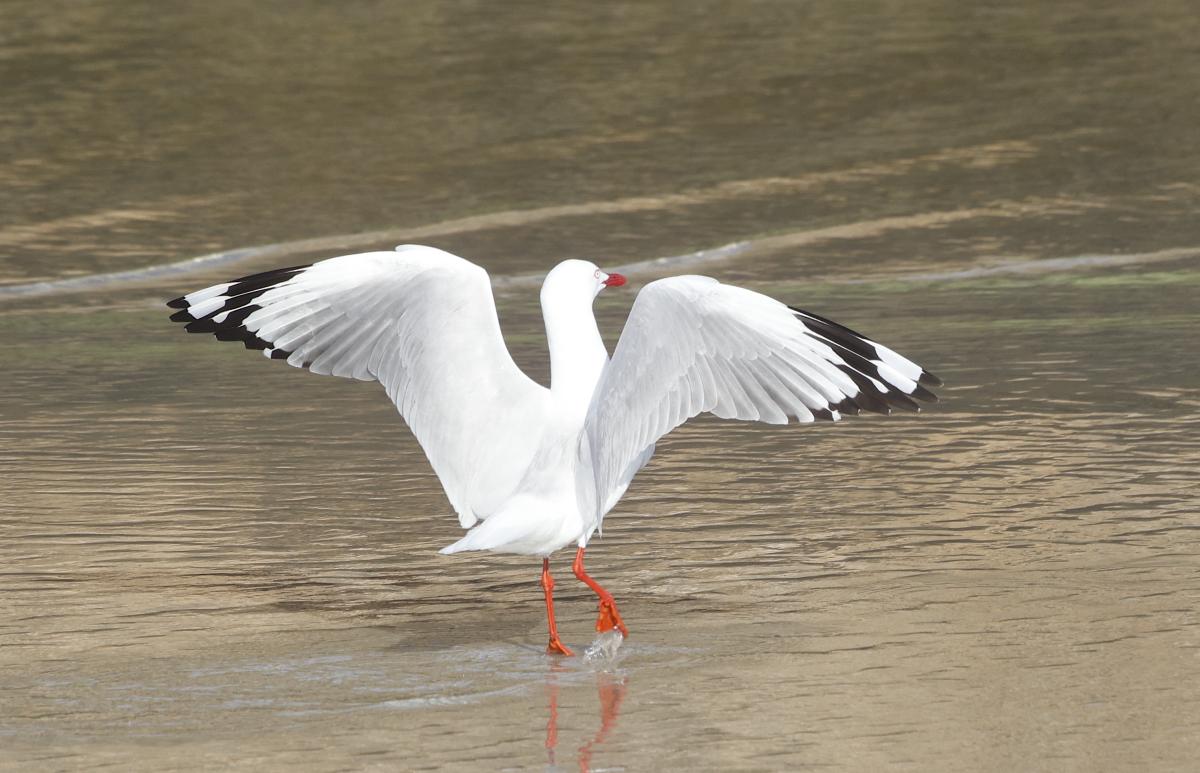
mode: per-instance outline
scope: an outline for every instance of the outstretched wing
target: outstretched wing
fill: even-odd
[[[594,481],[580,480],[585,499],[593,493],[597,523],[616,502],[639,469],[647,462],[657,440],[689,418],[708,411],[722,418],[787,423],[789,415],[802,422],[839,419],[841,414],[868,411],[889,414],[894,407],[917,411],[915,399],[937,400],[923,385],[940,385],[936,377],[891,350],[825,318],[787,306],[761,294],[701,276],[680,276],[652,282],[640,292],[589,409],[581,451],[591,459],[581,466],[581,475],[593,474]]]
[[[535,449],[527,427],[535,425],[548,391],[528,378],[514,363],[503,341],[487,272],[475,264],[435,248],[404,244],[393,252],[373,252],[337,257],[313,264],[265,272],[200,290],[168,302],[180,310],[170,319],[186,323],[188,333],[213,333],[220,340],[238,340],[274,359],[318,373],[381,382],[424,449],[464,527],[485,516],[516,487]]]

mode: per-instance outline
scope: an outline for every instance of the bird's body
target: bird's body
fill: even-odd
[[[640,292],[611,360],[602,341],[590,306],[604,287],[624,284],[624,278],[577,259],[562,262],[547,275],[540,296],[552,364],[549,389],[522,374],[504,346],[487,272],[467,261],[432,247],[403,245],[392,252],[370,252],[254,275],[194,292],[169,302],[189,332],[209,332],[315,372],[381,382],[425,451],[467,535],[441,552],[485,550],[541,556],[553,652],[567,653],[554,628],[547,557],[567,545],[577,545],[575,573],[601,596],[600,628],[624,628],[610,595],[584,573],[582,559],[589,539],[653,453],[657,439],[689,418],[707,411],[721,417],[771,422],[835,420],[844,412],[889,412],[892,406],[916,409],[912,398],[935,399],[922,385],[939,383],[935,377],[885,347],[824,318],[786,306],[766,296],[699,276],[674,277],[650,283]]]

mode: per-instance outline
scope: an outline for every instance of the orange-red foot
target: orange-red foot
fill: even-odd
[[[567,656],[573,656],[573,652],[568,648],[555,636],[550,639],[546,650],[547,654]]]
[[[618,628],[623,637],[628,637],[628,631],[616,607],[615,602],[611,597],[606,598],[601,598],[599,604],[599,614],[596,624],[596,630],[601,633]]]

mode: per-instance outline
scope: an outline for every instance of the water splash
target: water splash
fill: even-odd
[[[588,664],[611,665],[616,663],[619,650],[623,642],[624,637],[618,630],[614,629],[599,634],[593,642],[586,650],[583,657],[583,661]]]

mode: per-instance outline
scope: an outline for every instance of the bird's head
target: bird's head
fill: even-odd
[[[548,292],[558,296],[586,298],[589,302],[607,287],[616,287],[626,284],[626,277],[617,273],[606,273],[595,264],[589,261],[574,259],[570,259],[560,263],[550,271],[544,282],[542,292],[544,296]]]

